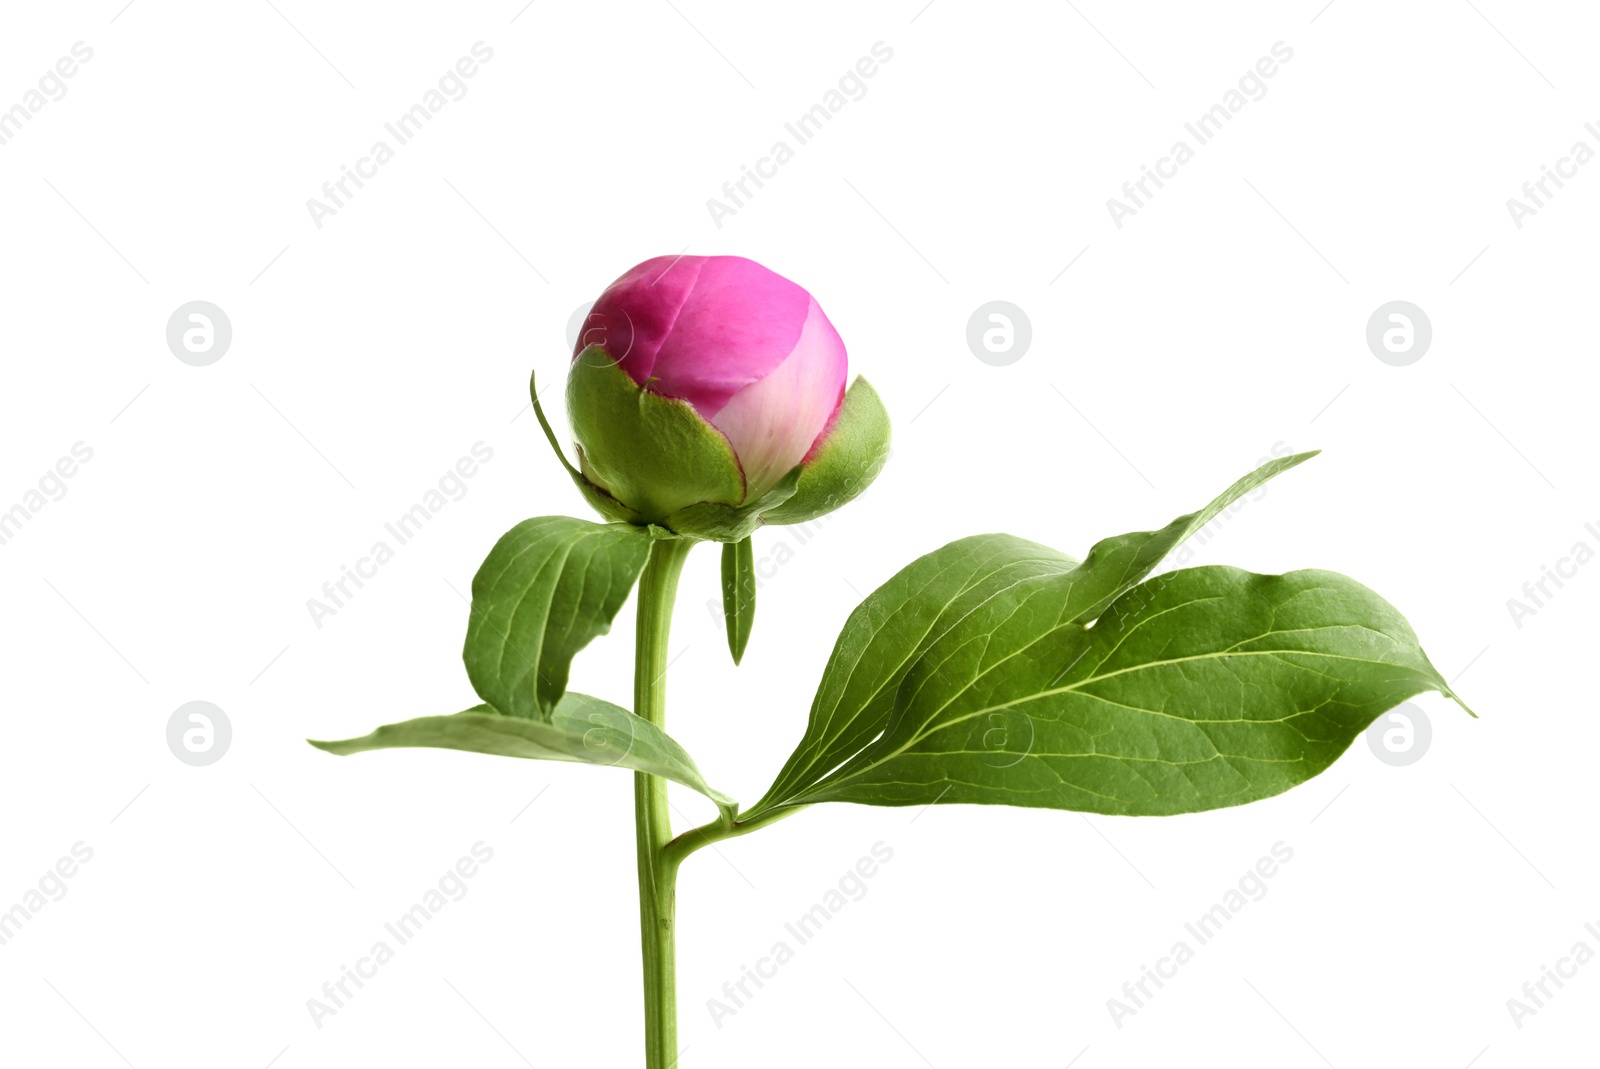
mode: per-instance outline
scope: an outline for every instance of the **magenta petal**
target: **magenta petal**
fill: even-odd
[[[713,257],[704,259],[693,288],[658,355],[653,372],[660,392],[690,401],[707,419],[714,417],[734,395],[773,372],[796,347],[813,301],[804,289],[753,261],[738,257]]]
[[[575,351],[597,343],[618,361],[636,383],[650,382],[651,391],[688,401],[707,419],[714,417],[734,395],[774,371],[795,348],[813,302],[806,290],[745,257],[655,257],[634,267],[606,289],[592,309]]]
[[[574,357],[589,345],[600,345],[637,383],[643,383],[653,376],[658,356],[694,286],[705,257],[680,257],[662,256],[639,263],[610,285],[593,305],[575,348]]]

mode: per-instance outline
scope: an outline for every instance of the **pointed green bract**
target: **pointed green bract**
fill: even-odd
[[[647,557],[652,536],[649,529],[623,523],[603,524],[566,517],[542,517],[521,522],[498,541],[473,580],[471,615],[462,658],[475,691],[494,708],[512,717],[547,718],[565,692],[572,657],[597,636],[605,634],[635,583]]]
[[[378,749],[425,747],[452,749],[500,756],[615,766],[660,776],[703,794],[730,817],[736,804],[726,795],[710,787],[684,749],[662,730],[612,703],[571,691],[562,698],[548,721],[502,715],[486,704],[452,715],[423,717],[384,726],[363,737],[337,741],[308,740],[319,749],[342,756]]]
[[[740,541],[723,543],[721,568],[724,613],[730,652],[736,665],[741,662],[752,631],[755,610],[756,588],[752,539],[748,537]]]

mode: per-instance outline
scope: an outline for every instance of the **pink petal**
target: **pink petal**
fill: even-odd
[[[600,343],[637,384],[649,382],[651,391],[686,400],[710,420],[739,392],[773,372],[795,348],[813,302],[806,290],[753,261],[732,256],[700,257],[657,257],[637,265],[612,284],[595,303],[576,349]]]
[[[575,348],[574,357],[590,345],[600,345],[639,384],[652,377],[659,352],[694,287],[705,257],[654,257],[635,266],[610,285],[593,305]]]
[[[825,431],[842,401],[847,371],[845,346],[817,303],[807,297],[807,313],[793,349],[774,369],[733,396],[710,421],[727,436],[743,467],[748,485],[746,501],[761,496],[807,456],[820,435]]]
[[[657,391],[690,401],[708,420],[714,417],[738,392],[770,375],[796,347],[813,301],[802,287],[752,261],[739,257],[711,257],[704,260],[695,283],[659,353],[653,372]]]

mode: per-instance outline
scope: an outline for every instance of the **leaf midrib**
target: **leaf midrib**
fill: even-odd
[[[1086,684],[1140,671],[1188,662],[1250,656],[1280,656],[1291,654],[1378,665],[1387,668],[1399,667],[1391,663],[1317,651],[1289,650],[1236,651],[1231,648],[1227,651],[1217,651],[1177,658],[1172,658],[1131,666],[1098,676],[1091,676],[1067,686],[1039,692],[997,705],[986,707],[934,725],[915,734],[899,747],[835,778],[831,777],[817,784],[817,788],[836,787],[901,755],[924,739],[982,715],[998,712],[1034,701],[1075,691]],[[1271,723],[1275,721],[1200,719],[1192,719],[1151,710],[1140,710],[1196,727],[1201,724],[1242,722]],[[1326,628],[1304,628],[1295,630],[1330,630]]]

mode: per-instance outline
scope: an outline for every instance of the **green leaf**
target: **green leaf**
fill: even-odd
[[[1232,485],[1207,506],[1156,531],[1130,533],[1099,541],[1081,564],[1051,549],[1007,535],[980,535],[953,543],[914,562],[867,598],[848,619],[825,671],[802,742],[764,798],[744,817],[825,799],[888,804],[982,801],[1111,812],[1181,812],[1243,802],[1275,793],[1322,770],[1375,715],[1423,689],[1447,691],[1399,613],[1353,581],[1321,572],[1266,578],[1223,569],[1238,580],[1208,618],[1186,609],[1140,630],[1168,648],[1192,647],[1197,659],[1174,673],[1125,673],[1126,682],[1155,680],[1118,711],[1097,698],[1098,684],[1054,693],[1111,654],[1096,647],[1160,592],[1179,590],[1205,570],[1177,572],[1140,586],[1168,552],[1264,481],[1316,454],[1307,453],[1273,460]],[[1209,783],[1186,794],[1170,779],[1142,794],[1124,782],[1127,774],[1168,758],[1174,732],[1190,732],[1179,761],[1200,761],[1205,755],[1182,711],[1162,701],[1166,690],[1179,695],[1184,671],[1205,672],[1218,693],[1265,704],[1239,708],[1236,717],[1308,724],[1291,700],[1308,691],[1303,677],[1289,680],[1283,651],[1201,658],[1207,637],[1233,635],[1283,584],[1303,575],[1321,577],[1328,614],[1305,625],[1327,648],[1302,651],[1293,664],[1325,685],[1321,698],[1344,712],[1335,725],[1293,754],[1271,747],[1287,738],[1280,725],[1251,736],[1238,761],[1266,752],[1284,775],[1228,779],[1228,751],[1216,750],[1209,765],[1177,765]],[[1385,689],[1353,669],[1342,642],[1365,627],[1390,636],[1370,671],[1402,681]],[[1115,763],[1100,747],[1103,733],[1127,743]],[[1185,693],[1198,717],[1210,717],[1216,709]],[[1152,726],[1151,705],[1174,715]],[[1175,620],[1213,632],[1173,630]],[[1220,671],[1235,683],[1230,689],[1211,677]],[[1348,609],[1355,622],[1336,623]],[[1069,785],[1066,776],[1090,777]]]
[[[725,621],[730,651],[736,665],[741,662],[752,631],[756,598],[756,581],[752,540],[748,537],[740,541],[723,543],[721,571]]]
[[[747,500],[743,472],[726,438],[684,401],[663,397],[635,384],[601,348],[591,346],[575,360],[568,379],[568,412],[575,434],[591,445],[587,453],[579,446],[580,470],[569,462],[543,410],[534,379],[530,381],[533,408],[552,450],[588,503],[609,520],[642,525],[654,524],[683,537],[729,543],[745,539],[806,485],[814,498],[827,492],[839,504],[863,490],[882,463],[880,458],[868,477],[854,480],[855,492],[840,498],[841,469],[861,448],[839,445],[813,459],[825,465],[822,487],[815,476],[803,484],[806,465],[797,465],[758,499]],[[628,504],[590,479],[586,470],[625,497]],[[871,428],[870,412],[854,422]],[[854,387],[847,393],[845,409],[850,410]],[[882,405],[866,386],[872,404]],[[859,436],[841,435],[848,442]]]
[[[1116,595],[1142,580],[1170,550],[1208,523],[1225,508],[1272,477],[1316,455],[1310,452],[1272,460],[1240,479],[1200,511],[1179,518],[1160,530],[1119,535],[1096,543],[1084,563],[1050,548],[1006,534],[977,535],[951,543],[913,562],[870,595],[848,618],[826,667],[803,740],[753,814],[774,807],[828,773],[882,733],[889,722],[898,688],[906,673],[935,641],[974,610],[1017,585],[1054,587],[1073,619],[1089,622]]]
[[[502,756],[616,766],[660,776],[706,795],[730,820],[736,805],[730,797],[710,787],[684,749],[661,729],[613,704],[571,691],[562,698],[548,721],[501,715],[491,705],[481,705],[453,715],[424,717],[384,726],[363,737],[338,741],[307,740],[319,749],[342,756],[378,749],[421,747],[443,748]]]
[[[1064,614],[1058,592],[1043,584],[1009,590],[952,628],[906,673],[890,723],[881,738],[793,802],[846,801],[874,804],[989,803],[1130,815],[1167,815],[1237,805],[1280,793],[1324,771],[1378,715],[1417,693],[1432,690],[1454,697],[1400,613],[1373,592],[1341,574],[1311,570],[1270,577],[1218,565],[1170,572],[1123,593],[1090,628]]]
[[[890,717],[899,684],[915,660],[956,621],[999,590],[1030,577],[1063,573],[1076,565],[1076,561],[1050,548],[1008,535],[979,535],[957,541],[917,560],[877,589],[852,613],[839,636],[814,700],[805,736],[754,813],[775,807],[849,758],[882,732]]]
[[[521,522],[498,541],[473,580],[471,615],[463,656],[471,683],[480,697],[507,716],[547,719],[565,692],[572,658],[595,637],[606,633],[643,569],[653,535],[649,529],[624,523],[602,524],[566,517],[541,517]]]
[[[1201,510],[1178,518],[1159,530],[1151,532],[1135,532],[1105,539],[1095,544],[1081,566],[1063,583],[1073,621],[1087,623],[1098,617],[1113,600],[1149,575],[1168,553],[1210,523],[1227,508],[1274,477],[1316,456],[1321,451],[1309,451],[1275,459],[1261,465],[1235,482]]]

